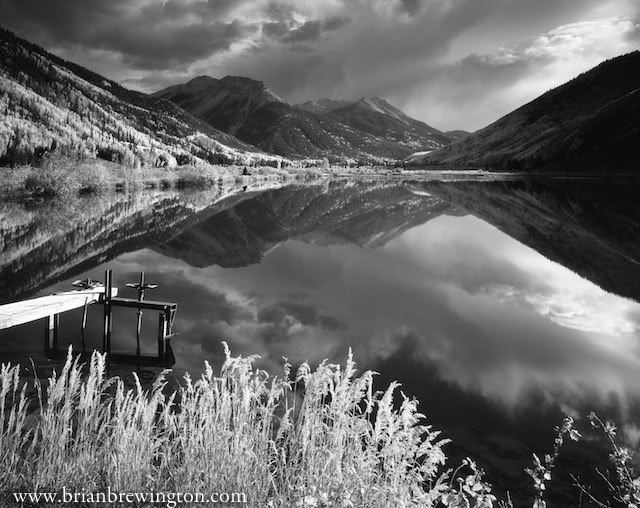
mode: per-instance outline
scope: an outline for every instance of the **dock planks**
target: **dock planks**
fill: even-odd
[[[0,330],[20,325],[79,308],[95,303],[99,302],[105,291],[105,287],[98,287],[93,289],[69,291],[12,303],[0,305]],[[117,288],[112,288],[112,296],[117,295]]]

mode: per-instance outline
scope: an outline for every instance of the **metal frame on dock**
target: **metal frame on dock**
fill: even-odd
[[[106,270],[104,286],[89,280],[83,287],[82,281],[77,281],[79,286],[86,288],[8,304],[0,306],[0,330],[41,319],[45,320],[44,333],[44,345],[45,355],[50,358],[64,357],[67,353],[58,349],[60,318],[61,313],[84,307],[82,322],[82,334],[84,347],[84,333],[86,325],[86,308],[95,303],[103,305],[103,330],[102,351],[108,354],[107,359],[116,362],[130,363],[138,365],[161,365],[170,368],[175,362],[170,340],[178,303],[146,300],[139,295],[138,299],[117,297],[118,288],[113,287],[113,275],[111,270]],[[157,341],[157,356],[140,356],[138,346],[136,354],[111,353],[111,341],[113,322],[113,307],[134,308],[140,312],[144,310],[159,310]]]

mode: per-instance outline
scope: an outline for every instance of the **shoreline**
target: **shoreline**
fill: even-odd
[[[623,179],[639,180],[638,175],[629,172],[609,173],[582,171],[568,171],[558,172],[546,171],[518,172],[488,171],[483,169],[434,167],[398,168],[367,166],[349,168],[344,166],[314,167],[290,166],[286,168],[276,168],[268,166],[253,167],[238,165],[229,166],[209,165],[166,167],[128,168],[118,164],[100,159],[89,159],[85,161],[75,161],[63,158],[57,158],[42,166],[0,167],[0,197],[12,199],[24,199],[50,197],[57,195],[87,194],[144,188],[153,189],[204,189],[217,185],[249,185],[259,182],[279,182],[284,183],[339,178],[408,179],[435,179],[448,180],[462,178],[485,180],[508,179],[591,179],[602,180]],[[55,186],[59,184],[54,178],[59,175],[72,181],[59,189],[55,189],[49,194],[44,189],[40,194],[32,187],[28,188],[27,179],[32,175],[46,177],[48,172],[55,173],[49,185]]]

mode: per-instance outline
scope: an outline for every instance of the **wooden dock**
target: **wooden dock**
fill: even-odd
[[[44,319],[44,353],[49,358],[64,358],[66,351],[58,350],[59,314],[80,308],[84,309],[81,326],[83,343],[87,317],[87,306],[95,304],[102,304],[104,312],[103,324],[102,351],[108,353],[107,360],[142,365],[154,364],[169,367],[175,362],[170,342],[177,307],[177,303],[143,300],[144,291],[139,292],[139,299],[125,298],[118,298],[118,288],[113,287],[111,269],[105,272],[105,284],[84,289],[58,293],[33,299],[0,305],[0,330]],[[138,309],[137,347],[135,355],[123,354],[111,354],[111,339],[113,322],[112,307],[121,307]],[[143,309],[159,311],[157,341],[157,356],[141,356],[140,351],[140,316]],[[76,283],[92,283],[88,280]],[[144,279],[144,272],[141,276],[141,283]]]
[[[93,289],[69,291],[12,303],[0,305],[0,330],[5,329],[35,321],[76,309],[99,302],[104,297],[105,287],[98,287]],[[118,292],[117,288],[112,288],[115,297]]]

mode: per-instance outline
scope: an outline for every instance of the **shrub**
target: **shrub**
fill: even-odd
[[[193,167],[188,167],[179,170],[178,177],[176,183],[176,187],[180,189],[192,188],[199,189],[204,189],[215,185],[216,179],[212,174],[201,168]]]
[[[89,194],[102,192],[107,188],[108,180],[106,175],[107,167],[94,161],[90,163],[82,163],[68,157],[49,155],[44,158],[42,166],[31,169],[25,179],[24,187],[33,197],[64,197],[72,193]]]
[[[77,178],[78,192],[81,194],[96,194],[104,192],[108,186],[108,182],[103,168],[94,166],[85,166],[77,169],[76,178]]]
[[[67,195],[77,189],[77,183],[72,171],[65,165],[63,166],[54,166],[35,168],[30,171],[25,180],[24,185],[25,189],[34,197],[58,197]]]

